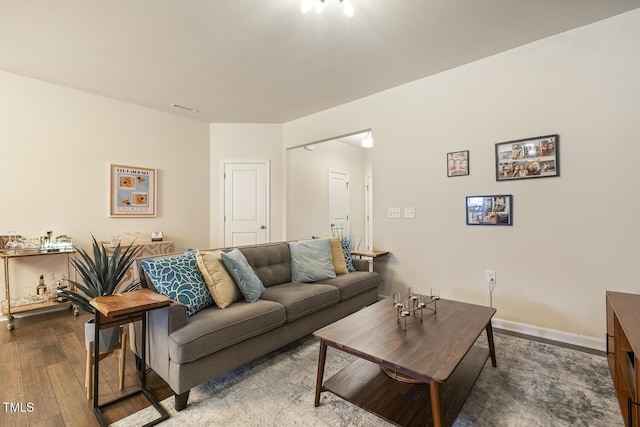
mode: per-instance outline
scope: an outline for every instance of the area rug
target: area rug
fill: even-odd
[[[458,427],[476,426],[499,427],[569,426],[610,427],[623,425],[605,357],[503,334],[495,333],[495,339],[498,367],[493,369],[489,360],[485,366],[453,426]],[[322,393],[319,408],[313,406],[319,344],[312,338],[306,338],[193,389],[186,409],[178,413],[174,410],[172,397],[161,402],[172,416],[161,426],[313,426],[366,427],[389,426],[389,423],[327,392]],[[353,361],[354,357],[329,347],[325,371],[325,380]],[[141,426],[157,415],[151,407],[114,423],[114,427]],[[487,347],[483,333],[477,344]]]

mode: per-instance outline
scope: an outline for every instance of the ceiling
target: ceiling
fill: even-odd
[[[300,14],[300,0],[0,0],[0,70],[25,76],[209,122],[226,123],[283,123],[540,39],[640,7],[640,0],[352,0],[356,16],[348,18],[341,14],[338,0],[326,0],[325,12]],[[171,107],[173,103],[197,109],[195,113]]]

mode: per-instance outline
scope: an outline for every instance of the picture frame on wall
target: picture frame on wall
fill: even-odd
[[[468,149],[463,151],[459,151],[447,153],[447,177],[462,176],[469,175],[469,153]]]
[[[495,144],[496,181],[552,177],[560,176],[559,151],[559,134],[542,136],[499,143]]]
[[[466,196],[466,225],[472,225],[513,226],[513,195],[483,195],[481,196]]]
[[[157,169],[129,166],[110,164],[110,217],[155,217],[157,201],[156,192],[156,179]]]

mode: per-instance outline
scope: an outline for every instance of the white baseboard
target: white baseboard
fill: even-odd
[[[550,340],[572,345],[584,347],[601,351],[606,351],[606,343],[604,337],[600,338],[588,336],[583,336],[562,331],[537,326],[496,318],[492,318],[492,327],[531,336]],[[379,294],[379,299],[385,299],[387,295]]]
[[[496,328],[532,336],[584,347],[597,350],[605,351],[606,342],[604,338],[599,338],[579,335],[557,330],[540,327],[496,318],[492,318],[492,326]]]

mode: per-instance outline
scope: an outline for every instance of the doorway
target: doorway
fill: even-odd
[[[366,184],[365,189],[365,201],[366,205],[365,212],[365,245],[366,251],[371,252],[373,251],[373,177],[369,174],[365,179]]]
[[[366,244],[373,245],[371,231],[372,214],[366,212],[368,204],[367,197],[368,176],[372,176],[372,148],[363,148],[362,141],[370,131],[363,131],[357,133],[287,149],[286,158],[287,165],[286,236],[290,240],[307,239],[313,236],[332,236],[332,223],[337,232],[343,231],[353,238],[354,246],[359,250],[364,250]]]
[[[265,243],[269,241],[269,161],[258,161],[256,162],[224,162],[224,246],[229,247]]]

